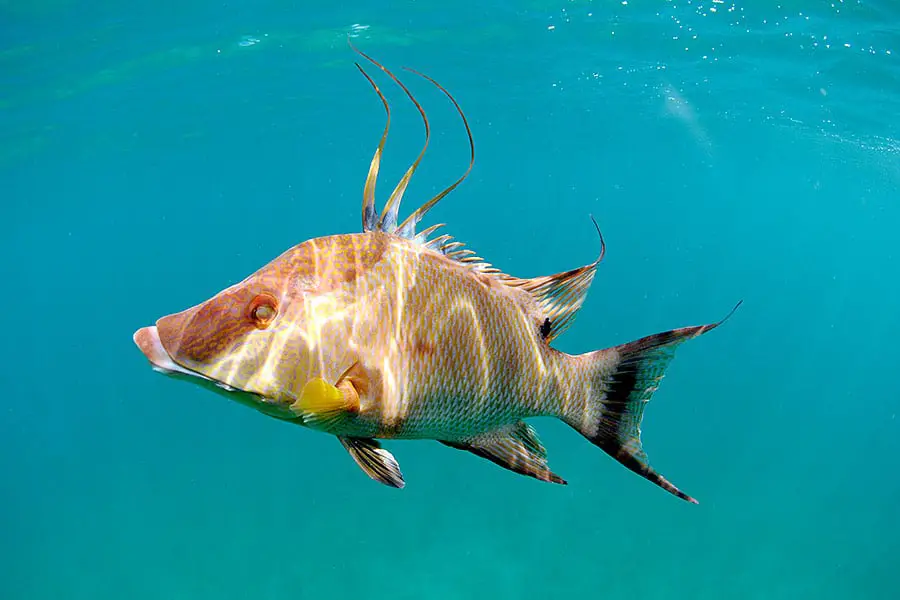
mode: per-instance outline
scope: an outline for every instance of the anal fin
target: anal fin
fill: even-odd
[[[499,430],[483,434],[464,441],[440,441],[445,445],[458,449],[467,451],[487,459],[502,467],[517,473],[535,478],[539,480],[566,485],[567,482],[549,469],[545,450],[534,429],[522,420],[514,424]]]
[[[397,461],[390,452],[380,446],[379,441],[369,438],[345,437],[338,437],[339,441],[348,451],[359,467],[371,478],[391,487],[403,488],[405,483]]]

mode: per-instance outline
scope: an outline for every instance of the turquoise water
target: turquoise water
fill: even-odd
[[[894,2],[598,2],[536,1],[349,3],[310,8],[300,2],[192,2],[173,7],[43,0],[0,4],[0,183],[3,223],[3,398],[0,410],[0,596],[6,599],[233,598],[516,598],[858,599],[900,597],[900,395],[896,384],[900,258],[895,244],[900,216],[900,7]],[[334,439],[262,416],[198,387],[154,374],[131,341],[133,330],[211,296],[306,238],[358,230],[362,184],[383,124],[382,106],[355,69],[345,36],[394,69],[407,65],[433,76],[453,92],[471,121],[478,156],[472,176],[428,216],[500,268],[521,276],[542,275],[590,262],[599,248],[589,213],[601,224],[610,249],[577,322],[555,345],[571,353],[612,346],[650,333],[719,319],[741,298],[745,303],[724,327],[683,346],[645,414],[642,439],[653,465],[701,504],[683,503],[626,470],[560,422],[535,420],[553,466],[571,485],[546,485],[433,442],[389,442],[409,485],[400,492],[367,480]],[[461,175],[468,158],[465,134],[451,104],[426,82],[405,76],[432,120],[432,145],[407,195],[407,211]],[[419,150],[423,133],[414,107],[381,76],[395,113],[378,193],[380,202]]]

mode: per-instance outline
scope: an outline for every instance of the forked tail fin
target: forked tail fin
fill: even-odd
[[[579,359],[587,359],[592,372],[591,381],[592,396],[583,403],[575,403],[562,418],[589,440],[626,467],[678,497],[697,505],[698,501],[683,492],[652,468],[642,447],[640,425],[645,405],[656,390],[679,344],[713,329],[729,318],[740,303],[727,316],[717,323],[700,326],[682,328],[652,335],[619,346],[582,355]]]

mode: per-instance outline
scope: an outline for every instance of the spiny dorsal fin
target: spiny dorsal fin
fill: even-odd
[[[417,224],[429,210],[465,180],[473,168],[475,156],[474,140],[466,117],[461,107],[452,95],[440,84],[430,77],[411,69],[405,69],[424,78],[430,82],[446,95],[453,104],[462,120],[466,131],[470,147],[470,162],[465,172],[452,184],[426,202],[412,213],[400,226],[399,231],[403,237],[415,238],[415,228]]]
[[[375,208],[375,188],[377,181],[377,176],[380,169],[380,163],[390,124],[390,108],[386,99],[374,81],[357,62],[357,67],[371,85],[382,102],[386,113],[386,121],[384,130],[370,164],[364,188],[364,194],[362,212],[362,224],[364,233],[375,229],[378,219],[378,214]]]
[[[418,109],[424,123],[426,135],[422,150],[396,186],[380,215],[374,209],[374,192],[382,154],[390,123],[390,110],[387,100],[373,80],[360,65],[356,65],[369,82],[384,105],[386,116],[386,125],[371,163],[364,190],[363,213],[363,230],[391,233],[417,242],[479,272],[492,275],[506,284],[523,289],[532,294],[542,310],[541,331],[544,338],[549,342],[565,330],[571,323],[575,314],[582,304],[592,281],[597,264],[603,259],[605,244],[599,258],[592,264],[567,272],[529,279],[516,278],[504,274],[447,234],[428,239],[441,225],[434,225],[417,234],[416,226],[430,209],[465,180],[473,167],[475,154],[473,137],[467,119],[459,104],[447,90],[432,78],[409,68],[405,69],[428,80],[449,98],[463,121],[470,144],[470,161],[466,172],[452,184],[423,204],[398,225],[399,205],[406,189],[427,148],[430,135],[430,127],[424,109],[405,85],[386,67],[355,47],[348,40],[353,50],[388,75],[406,94]]]
[[[371,162],[364,189],[363,210],[363,231],[379,231],[396,234],[401,237],[422,241],[422,236],[417,236],[415,229],[417,224],[430,209],[466,179],[474,163],[474,143],[468,122],[460,106],[451,94],[432,78],[409,68],[405,69],[425,79],[434,85],[446,95],[454,105],[463,121],[469,141],[470,149],[470,161],[466,172],[452,184],[423,204],[398,225],[398,218],[400,203],[411,179],[426,151],[430,136],[430,127],[424,109],[405,85],[388,69],[380,63],[356,48],[348,38],[348,42],[353,50],[388,75],[406,94],[418,109],[425,127],[425,140],[422,150],[396,186],[386,203],[380,216],[376,211],[374,193],[382,155],[390,123],[390,111],[388,102],[374,81],[359,64],[355,65],[366,78],[384,105],[386,116],[386,124],[378,146]]]
[[[534,429],[523,421],[519,421],[502,429],[477,436],[464,441],[440,441],[445,445],[461,450],[465,450],[489,460],[511,471],[541,480],[565,485],[566,481],[551,471],[548,466],[546,452]]]
[[[381,231],[392,232],[397,229],[397,220],[399,212],[400,203],[412,176],[415,172],[427,149],[430,137],[430,126],[425,111],[407,87],[388,69],[361,51],[357,50],[358,53],[385,73],[403,90],[416,107],[422,118],[425,129],[425,141],[419,154],[413,163],[408,169],[396,186],[386,202],[376,228]],[[387,102],[376,86],[376,90],[384,103]],[[372,83],[371,78],[363,71],[367,78]]]

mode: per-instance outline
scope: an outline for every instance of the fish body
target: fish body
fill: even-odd
[[[404,487],[397,460],[376,440],[391,439],[428,439],[484,457],[514,472],[556,483],[566,482],[548,468],[546,451],[526,419],[541,416],[558,417],[630,469],[685,500],[695,502],[650,467],[640,443],[640,418],[678,344],[716,327],[718,323],[672,330],[608,349],[573,356],[552,348],[551,342],[569,326],[583,302],[603,253],[592,264],[553,275],[522,280],[502,273],[446,236],[431,237],[435,226],[417,234],[415,226],[425,213],[463,179],[426,203],[400,224],[397,218],[400,200],[422,154],[399,183],[380,216],[374,209],[374,185],[387,128],[371,165],[364,193],[362,233],[338,234],[309,240],[290,249],[251,276],[192,308],[159,319],[156,325],[139,329],[133,339],[157,370],[202,383],[270,416],[336,436],[367,475],[390,486]]]

